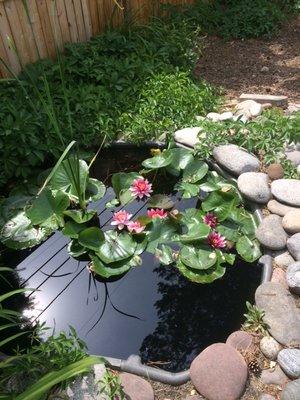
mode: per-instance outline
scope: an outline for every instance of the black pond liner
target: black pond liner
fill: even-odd
[[[56,232],[25,259],[17,268],[19,276],[26,286],[37,288],[28,297],[35,305],[25,313],[31,318],[43,322],[59,331],[68,329],[69,324],[75,328],[78,334],[87,344],[90,353],[105,356],[111,367],[144,376],[170,384],[182,384],[189,379],[188,369],[192,360],[207,346],[216,342],[224,342],[230,333],[238,329],[243,319],[244,305],[246,300],[253,302],[255,290],[262,280],[270,280],[270,259],[263,256],[260,263],[248,264],[238,259],[234,266],[228,266],[223,278],[207,285],[201,285],[188,281],[173,267],[160,266],[153,256],[147,253],[143,255],[143,265],[133,269],[121,279],[115,282],[103,283],[92,280],[84,262],[79,262],[69,257],[66,247],[68,241],[60,232]],[[101,225],[109,230],[112,211],[105,209],[105,203],[113,198],[113,192],[110,188],[103,199],[93,206],[97,208]],[[145,202],[135,202],[126,206],[126,210],[137,216],[146,212]],[[196,206],[196,201],[192,199],[179,201],[173,197],[179,210]],[[117,144],[114,147],[132,148],[131,144]],[[145,146],[135,149],[141,156],[144,152]],[[256,211],[257,217],[261,218],[260,211]],[[148,147],[157,147],[153,142]]]

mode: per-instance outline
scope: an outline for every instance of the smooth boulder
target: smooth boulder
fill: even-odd
[[[218,146],[213,149],[213,156],[219,165],[228,171],[233,175],[238,176],[246,172],[254,172],[258,171],[260,167],[260,163],[258,159],[254,156],[243,149],[235,145],[230,144],[228,145],[224,145]]]
[[[228,344],[221,343],[217,343],[208,347],[195,358],[191,365],[190,372],[191,380],[198,392],[208,400],[236,400],[240,398],[244,391],[248,374],[248,370],[245,361],[238,351]]]
[[[284,217],[288,212],[292,211],[299,210],[299,208],[294,207],[283,204],[274,199],[273,199],[268,202],[267,207],[270,212],[277,215]]]
[[[279,201],[288,204],[288,205],[300,207],[300,180],[296,179],[280,179],[272,182],[271,187],[271,191],[274,197]]]
[[[125,393],[130,400],[154,400],[154,392],[150,383],[146,380],[136,375],[131,374],[127,373],[121,373],[120,378],[121,384]]]
[[[269,328],[268,329],[271,335],[281,344],[285,346],[300,346],[300,311],[296,306],[294,299],[288,290],[284,288],[281,284],[272,282],[266,282],[259,286],[256,291],[255,296],[256,305],[265,312],[264,321],[268,324]]]
[[[283,371],[287,374],[286,375],[293,379],[295,379],[300,378],[300,349],[284,349],[279,352],[278,357],[278,362]]]
[[[265,356],[267,358],[274,361],[277,359],[278,354],[282,348],[280,344],[273,338],[268,336],[266,336],[261,339],[260,344],[260,349],[261,351]]]
[[[247,350],[251,349],[254,345],[253,337],[250,333],[243,331],[236,331],[229,335],[229,336],[226,341],[226,344],[230,345],[236,349],[237,350]]]
[[[281,396],[280,400],[300,400],[300,379],[297,379],[297,380],[290,382],[286,385],[281,395]]]
[[[288,266],[286,273],[286,278],[287,284],[293,294],[300,295],[300,262],[296,262]]]
[[[276,215],[269,215],[263,219],[256,231],[256,237],[261,244],[267,248],[273,250],[281,250],[285,248],[288,236],[284,230],[282,226],[282,218]]]
[[[248,199],[254,202],[262,204],[266,204],[270,200],[272,196],[268,182],[268,175],[264,173],[256,172],[248,172],[241,174],[238,178],[237,182],[239,191]]]
[[[297,210],[294,210],[290,211],[284,216],[282,222],[284,230],[290,234],[300,233],[300,209]]]
[[[277,385],[282,386],[289,382],[289,379],[282,370],[278,364],[277,364],[274,369],[266,369],[262,371],[260,378],[261,382],[267,385]]]
[[[288,251],[282,250],[281,251],[277,251],[272,253],[272,255],[274,259],[274,261],[279,267],[286,268],[291,264],[295,262],[295,261]]]
[[[201,127],[190,127],[179,130],[177,130],[174,134],[174,138],[176,142],[183,144],[190,147],[195,147],[193,146],[199,142],[199,140],[198,135],[202,129]]]
[[[300,261],[300,233],[297,233],[290,237],[287,241],[287,247],[289,251],[292,256],[296,261]]]

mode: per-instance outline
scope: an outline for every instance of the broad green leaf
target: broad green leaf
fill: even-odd
[[[158,245],[158,244],[167,243],[173,241],[178,228],[174,222],[168,218],[162,219],[154,218],[149,226],[149,230],[147,235],[148,241],[147,251],[154,253]]]
[[[112,179],[112,186],[114,190],[116,196],[118,199],[121,191],[125,191],[129,189],[135,179],[136,179],[140,176],[139,174],[135,172],[125,173],[122,172],[120,173],[113,174]]]
[[[201,204],[203,211],[207,212],[208,211],[213,211],[217,215],[219,220],[222,221],[226,219],[230,214],[234,207],[239,204],[240,200],[233,188],[229,188],[229,190],[225,192],[221,190],[210,193],[205,200]]]
[[[75,258],[75,259],[81,256],[87,252],[87,249],[81,245],[80,245],[76,239],[73,239],[68,245],[68,252],[71,256]]]
[[[248,212],[243,208],[236,208],[230,213],[229,218],[239,225],[242,233],[252,239],[256,238],[255,237],[255,232],[258,224],[256,222],[254,215],[253,215]]]
[[[9,220],[17,215],[22,211],[23,212],[25,206],[29,204],[32,201],[33,197],[31,196],[25,196],[21,195],[23,196],[11,196],[2,201],[0,209],[0,225],[1,225],[5,223]]]
[[[87,163],[83,160],[79,160],[75,157],[70,157],[62,162],[57,169],[52,177],[50,181],[50,188],[57,190],[61,190],[68,194],[72,198],[77,200],[85,193],[87,185],[88,173],[88,167]]]
[[[113,208],[119,205],[120,205],[120,201],[118,199],[114,199],[110,201],[105,204],[105,207],[108,208]]]
[[[239,225],[231,221],[224,221],[220,224],[218,224],[217,228],[218,232],[228,240],[234,242],[236,242],[240,236],[239,229]]]
[[[197,248],[188,246],[184,246],[181,250],[179,254],[180,260],[187,266],[193,269],[198,270],[203,270],[211,268],[217,261],[217,256],[215,252],[210,248],[208,246],[198,247]]]
[[[182,180],[185,182],[191,183],[195,183],[199,181],[207,174],[208,170],[208,165],[204,162],[200,160],[195,159],[194,161],[187,165],[188,166],[184,169],[183,174]]]
[[[82,224],[79,224],[72,220],[68,221],[67,221],[63,229],[62,228],[62,233],[66,236],[71,237],[69,238],[77,239],[78,237],[79,232],[80,232],[85,229],[86,229],[86,225]]]
[[[105,242],[101,244],[97,252],[97,254],[103,263],[111,263],[122,260],[126,259],[134,255],[137,245],[133,239],[128,233],[124,232],[119,233],[116,231],[111,230],[104,233],[105,238]]]
[[[63,215],[67,216],[79,224],[84,223],[90,221],[93,217],[97,215],[97,212],[94,210],[89,210],[89,211],[79,209],[81,210],[68,210],[64,211]]]
[[[217,263],[212,267],[206,270],[196,270],[192,269],[187,266],[179,259],[177,263],[177,267],[183,276],[184,276],[191,281],[197,283],[210,283],[217,279],[221,278],[225,273],[227,268],[223,267],[220,263]]]
[[[169,265],[173,263],[175,261],[173,256],[173,252],[172,248],[168,246],[163,244],[161,247],[162,248],[156,248],[155,251],[155,257],[159,260],[161,264],[165,265]]]
[[[182,170],[186,168],[188,164],[190,164],[194,159],[194,157],[191,150],[186,149],[182,148],[174,148],[168,150],[172,156],[172,160],[170,166],[170,167],[178,170]]]
[[[106,265],[95,255],[90,255],[92,262],[92,269],[94,273],[102,277],[107,279],[111,277],[121,276],[128,272],[132,268],[141,264],[141,260],[139,256],[132,256],[126,259]]]
[[[97,201],[101,199],[105,195],[106,189],[104,183],[98,180],[93,178],[89,178],[87,184],[86,193],[85,198],[86,196],[87,201]]]
[[[165,167],[171,164],[172,162],[172,152],[169,151],[171,150],[166,150],[161,153],[161,154],[145,160],[142,163],[143,167],[147,168],[148,169],[156,169]]]
[[[199,218],[194,217],[186,224],[188,229],[187,233],[183,234],[179,238],[182,243],[185,243],[197,241],[206,239],[210,231],[211,230],[209,226],[201,222],[199,222]]]
[[[101,245],[104,241],[104,235],[100,228],[98,227],[90,227],[81,231],[78,236],[78,240],[79,244],[86,248],[90,249],[96,252],[98,251]]]
[[[246,236],[242,236],[238,241],[236,245],[236,249],[239,255],[247,262],[251,263],[255,261],[261,257],[261,253],[259,244],[257,240],[253,240],[249,239],[250,238]]]
[[[148,208],[154,208],[167,209],[165,210],[171,209],[174,205],[174,203],[168,196],[160,194],[158,194],[153,196],[152,196],[148,202],[147,205]]]
[[[186,182],[179,182],[175,185],[174,189],[179,191],[182,192],[182,198],[186,199],[194,197],[198,195],[199,193],[199,184],[194,184]]]

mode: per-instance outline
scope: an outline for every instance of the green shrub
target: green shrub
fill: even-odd
[[[128,140],[135,142],[145,139],[154,139],[165,133],[169,133],[172,129],[189,123],[194,112],[200,114],[210,111],[220,102],[217,95],[209,86],[192,80],[191,71],[196,59],[194,40],[195,32],[184,21],[180,25],[154,20],[149,26],[136,28],[126,31],[109,31],[85,43],[68,45],[65,54],[60,61],[63,68],[66,91],[70,107],[70,113],[73,130],[69,128],[68,115],[60,73],[59,63],[48,60],[41,61],[27,67],[20,76],[23,88],[14,80],[0,82],[0,156],[3,161],[0,177],[0,186],[6,184],[12,178],[28,178],[34,169],[59,156],[63,149],[43,104],[43,99],[48,103],[53,103],[60,131],[66,143],[76,139],[83,149],[100,144],[105,136],[109,141],[125,135]],[[28,92],[28,98],[24,98],[24,90]]]
[[[195,4],[186,8],[186,12],[181,16],[177,13],[172,13],[172,18],[180,18],[188,19],[193,26],[197,26],[209,34],[219,35],[227,39],[232,38],[244,38],[259,37],[264,35],[268,36],[275,32],[282,23],[293,12],[297,6],[296,0],[286,2],[282,0],[273,1],[267,0],[215,0],[211,1],[203,0],[196,0]]]

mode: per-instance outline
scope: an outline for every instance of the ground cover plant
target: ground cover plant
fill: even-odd
[[[57,137],[57,128],[62,133],[65,143],[75,140],[79,142],[81,150],[100,144],[104,138],[109,142],[120,137],[135,142],[158,138],[162,135],[169,137],[175,129],[191,124],[195,115],[202,115],[218,107],[220,100],[218,93],[206,83],[197,81],[193,78],[191,73],[196,59],[195,44],[196,32],[183,22],[179,24],[155,20],[147,26],[108,31],[85,43],[67,45],[64,56],[59,55],[57,62],[46,60],[27,66],[18,78],[0,81],[0,154],[3,164],[0,174],[0,185],[4,185],[11,179],[26,179],[31,175],[34,168],[57,159],[65,147]],[[73,122],[70,130],[70,118]]]
[[[264,114],[258,118],[245,124],[240,121],[233,121],[213,122],[208,119],[198,122],[198,126],[202,126],[201,137],[201,142],[196,145],[196,151],[201,157],[206,158],[210,157],[214,146],[231,143],[240,146],[257,155],[260,159],[265,167],[272,163],[281,163],[284,167],[285,176],[291,178],[298,178],[297,168],[285,157],[284,150],[287,144],[292,142],[297,143],[300,139],[299,129],[300,125],[300,112],[295,113],[292,117],[284,115],[280,109],[272,109],[264,112]]]
[[[239,256],[248,262],[255,262],[261,255],[258,243],[255,238],[256,223],[254,218],[242,205],[242,199],[234,185],[209,172],[208,165],[189,150],[177,148],[170,148],[142,162],[143,169],[138,172],[120,172],[112,175],[112,184],[116,198],[105,206],[115,208],[110,230],[102,231],[96,210],[87,207],[89,202],[99,200],[104,196],[106,189],[102,182],[89,177],[89,165],[84,161],[72,156],[58,162],[37,194],[33,196],[14,195],[5,200],[2,206],[2,227],[0,239],[5,245],[17,249],[21,249],[31,247],[46,239],[54,230],[59,229],[70,239],[68,250],[71,257],[88,262],[89,269],[95,277],[105,280],[120,278],[132,268],[141,265],[142,261],[140,256],[146,251],[154,254],[165,265],[174,265],[187,279],[199,283],[209,283],[223,276],[226,270],[224,264],[234,265],[235,255],[230,251],[234,246]],[[169,174],[177,179],[174,190],[179,192],[182,198],[195,198],[200,200],[196,208],[187,209],[180,214],[169,196],[153,191],[151,179],[155,179],[157,173]],[[126,211],[126,206],[134,200],[146,201],[147,213],[133,220],[131,214]],[[200,195],[201,190],[208,194],[203,199]]]

